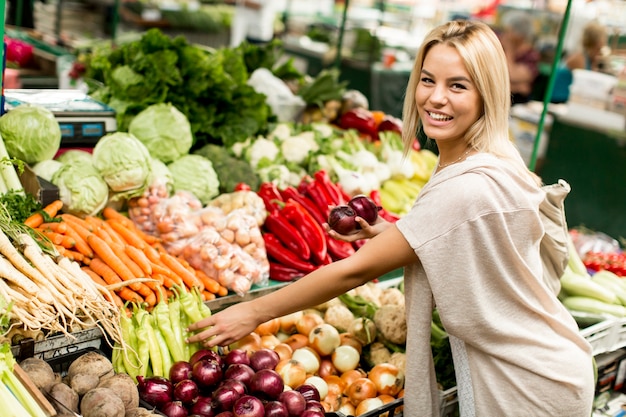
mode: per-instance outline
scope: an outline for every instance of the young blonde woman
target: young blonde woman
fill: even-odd
[[[259,323],[321,303],[398,268],[404,268],[408,332],[404,416],[439,416],[439,398],[429,343],[432,312],[435,305],[451,338],[461,416],[590,417],[594,387],[591,348],[579,332],[575,322],[543,280],[539,246],[544,233],[538,207],[544,196],[537,177],[530,173],[509,139],[507,123],[510,105],[507,62],[498,38],[488,26],[479,22],[453,21],[431,30],[416,58],[404,106],[404,145],[409,148],[419,128],[439,147],[439,165],[408,214],[393,225],[380,219],[372,226],[361,220],[362,231],[355,235],[334,237],[350,240],[370,238],[352,257],[330,264],[277,291],[251,301],[239,303],[189,326],[199,333],[189,341],[204,340],[207,346],[229,345],[251,332]]]

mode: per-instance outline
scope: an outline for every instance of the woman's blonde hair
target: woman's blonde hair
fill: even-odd
[[[607,40],[607,32],[605,27],[596,21],[592,21],[586,25],[583,31],[582,36],[581,43],[584,49],[590,49],[596,47],[600,47],[606,44]]]
[[[490,153],[498,157],[511,161],[519,172],[530,173],[519,152],[509,138],[509,118],[511,103],[510,85],[508,67],[505,55],[498,37],[490,27],[483,22],[462,20],[448,22],[433,29],[425,38],[415,59],[413,69],[409,79],[403,109],[403,139],[405,151],[408,152],[421,126],[415,99],[416,89],[420,81],[424,59],[434,45],[444,44],[455,48],[460,55],[470,76],[482,99],[482,107],[481,117],[466,131],[466,142],[477,151]]]

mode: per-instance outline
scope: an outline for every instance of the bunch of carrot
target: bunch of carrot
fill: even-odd
[[[205,301],[228,294],[227,289],[205,273],[192,267],[183,259],[168,253],[157,238],[140,230],[133,221],[112,207],[105,208],[102,212],[102,217],[94,216],[79,217],[73,214],[61,212],[62,204],[54,202],[43,208],[47,216],[35,213],[23,222],[48,239],[60,254],[80,264],[82,270],[86,272],[94,282],[110,290],[110,301],[121,307],[128,301],[142,304],[150,308],[162,300],[166,301],[172,294],[172,288],[176,286],[184,286],[188,289],[196,288]]]

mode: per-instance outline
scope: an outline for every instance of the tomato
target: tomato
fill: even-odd
[[[243,182],[241,182],[235,185],[234,191],[250,191],[251,189],[251,187],[247,184]]]

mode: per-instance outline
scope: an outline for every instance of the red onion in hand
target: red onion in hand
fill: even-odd
[[[354,233],[357,229],[358,223],[355,221],[356,213],[349,205],[338,205],[331,209],[328,219],[328,224],[331,229],[342,235],[348,235]]]
[[[362,218],[369,224],[373,224],[378,217],[378,212],[380,209],[370,198],[364,195],[356,195],[346,204],[353,209],[357,216]],[[357,228],[361,228],[358,225]]]

